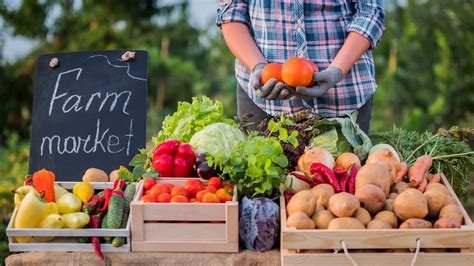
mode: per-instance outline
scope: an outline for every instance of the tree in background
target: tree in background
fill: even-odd
[[[51,53],[87,50],[136,49],[148,50],[149,55],[149,83],[148,98],[149,112],[148,135],[154,134],[159,129],[163,116],[175,110],[178,101],[189,101],[193,95],[204,94],[216,97],[227,103],[226,110],[232,115],[235,108],[233,92],[235,81],[231,80],[233,70],[229,65],[232,57],[223,44],[220,35],[201,30],[190,24],[187,2],[169,3],[170,1],[137,0],[115,1],[70,0],[64,1],[49,0],[45,1],[23,1],[17,10],[0,5],[0,12],[5,24],[15,35],[29,38],[38,42],[34,50],[24,58],[12,64],[1,64],[0,69],[0,82],[3,88],[0,92],[0,124],[6,125],[1,133],[4,138],[13,131],[18,132],[23,139],[28,139],[31,120],[31,111],[33,90],[34,64],[37,56],[44,53]],[[0,143],[6,142],[0,138]]]
[[[386,31],[380,46],[374,51],[379,89],[375,96],[376,105],[374,111],[374,118],[373,129],[384,129],[389,128],[394,124],[410,129],[423,130],[427,129],[434,130],[439,127],[448,127],[458,124],[471,127],[474,123],[474,2],[461,0],[446,1],[442,0],[417,1],[413,0],[405,1],[398,1],[394,0],[388,5],[385,23]]]

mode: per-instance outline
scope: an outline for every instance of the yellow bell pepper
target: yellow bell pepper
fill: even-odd
[[[45,200],[38,195],[34,191],[30,191],[25,197],[22,201],[16,215],[14,222],[14,228],[37,228],[47,208],[47,204]],[[26,243],[31,241],[31,237],[15,237],[15,240],[20,243]]]
[[[45,216],[46,217],[42,219],[39,224],[39,228],[52,228],[56,229],[63,228],[64,226],[61,215],[60,215],[56,213],[52,213],[54,214],[49,214]],[[44,237],[34,237],[34,239],[38,241],[45,242],[53,240],[55,238],[52,236],[48,236]]]
[[[73,194],[80,198],[83,203],[86,203],[93,197],[94,193],[94,189],[92,185],[90,183],[86,182],[80,182],[76,184],[75,184],[73,188]]]

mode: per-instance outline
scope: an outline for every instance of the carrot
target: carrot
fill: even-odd
[[[440,182],[441,178],[440,174],[439,173],[435,173],[437,174],[434,174],[429,182],[429,184],[438,183]]]
[[[55,200],[55,194],[54,187],[55,177],[54,173],[44,169],[43,169],[36,172],[32,175],[33,186],[37,191],[38,193],[43,194],[44,194],[44,199],[48,202],[54,202]]]
[[[412,167],[408,170],[409,181],[412,187],[417,187],[423,180],[425,173],[429,170],[432,165],[432,157],[428,155],[423,155],[416,159],[416,160]]]
[[[423,193],[425,190],[427,186],[428,182],[427,178],[423,178],[419,185],[418,185],[417,189]]]
[[[397,171],[396,180],[397,183],[402,181],[406,174],[407,174],[408,170],[408,166],[406,162],[401,162],[400,164],[400,168],[398,172]]]

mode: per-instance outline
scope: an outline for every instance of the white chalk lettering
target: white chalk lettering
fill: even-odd
[[[111,148],[120,144],[120,140],[118,136],[114,135],[110,135],[107,144],[107,148],[108,152],[113,154],[118,153],[119,153],[126,148],[124,147],[123,147],[120,149],[115,151],[111,149]],[[113,143],[112,140],[115,139],[115,140]]]
[[[122,94],[126,94],[128,95],[124,103],[122,110],[123,113],[129,115],[129,114],[126,110],[129,101],[132,94],[132,92],[130,91],[123,91],[118,94],[114,92],[108,92],[107,91],[106,96],[102,102],[102,103],[99,108],[99,112],[100,112],[109,98],[115,96],[110,106],[109,111],[111,112],[114,110],[117,103],[118,99]]]
[[[84,106],[79,106],[79,104],[81,100],[81,96],[77,95],[73,95],[69,97],[68,98],[64,103],[62,107],[62,111],[65,113],[67,113],[71,111],[73,108],[75,112],[76,112],[80,111],[83,107]],[[76,99],[76,100],[72,106],[71,105],[69,109],[66,109],[68,104],[72,99]]]
[[[63,72],[61,72],[58,76],[56,81],[55,86],[52,97],[50,101],[49,110],[49,116],[51,116],[54,104],[55,101],[60,98],[61,98],[68,94],[66,93],[65,93],[58,95],[57,94],[58,89],[60,80],[61,80],[62,75],[71,73],[77,71],[76,80],[78,80],[81,74],[82,70],[82,68],[76,68]]]
[[[130,121],[129,134],[125,134],[125,137],[128,137],[127,145],[127,149],[126,153],[128,157],[130,153],[130,147],[131,139],[134,135],[132,134],[133,130],[133,119],[130,119]]]
[[[99,141],[100,124],[100,119],[97,119],[97,127],[96,134],[94,142],[94,153],[97,149],[97,145],[100,145],[103,151],[106,152],[106,150],[102,142],[105,136],[105,135],[109,130],[110,129],[105,130],[102,134],[100,139]]]
[[[101,97],[101,93],[99,92],[95,93],[93,93],[89,99],[86,105],[85,111],[88,111],[93,100],[95,96],[98,96],[99,100]]]
[[[48,141],[49,141],[49,146],[48,144],[49,149],[49,153],[51,154],[53,153],[52,148],[53,144],[53,140],[57,139],[57,144],[59,147],[59,143],[61,139],[59,136],[55,135],[51,137],[43,137],[42,139],[42,143],[40,147],[40,155],[43,156],[44,146],[45,142]]]

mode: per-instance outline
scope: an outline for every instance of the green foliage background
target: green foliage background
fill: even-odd
[[[235,95],[235,80],[233,74],[233,59],[211,17],[208,29],[200,29],[190,23],[188,3],[184,1],[174,4],[170,1],[136,0],[113,1],[67,0],[23,1],[18,9],[7,8],[0,0],[0,15],[5,27],[15,35],[24,37],[36,42],[34,51],[12,63],[0,61],[0,194],[2,228],[0,238],[0,262],[7,253],[4,228],[10,214],[12,205],[10,190],[17,186],[27,171],[29,135],[30,131],[33,88],[34,63],[37,56],[44,53],[87,50],[124,49],[144,49],[149,51],[149,67],[148,136],[155,134],[159,129],[164,116],[176,109],[177,101],[189,101],[193,95],[208,95],[223,102],[225,111],[230,117],[236,114]],[[388,0],[386,4],[386,32],[379,46],[374,52],[378,85],[372,123],[372,131],[388,129],[394,124],[404,128],[418,130],[434,130],[439,127],[449,127],[453,125],[474,126],[474,2],[462,0],[410,0],[406,1]],[[53,12],[60,15],[52,17]]]

